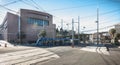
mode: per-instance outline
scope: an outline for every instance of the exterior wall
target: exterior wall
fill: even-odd
[[[110,36],[108,32],[100,32],[99,35],[99,42],[103,42],[106,43],[110,41]],[[93,36],[93,42],[97,42],[97,33],[94,33]],[[109,39],[104,39],[105,37]]]
[[[18,23],[18,16],[14,14],[8,12],[4,20],[2,26],[1,24],[1,28],[0,32],[3,39],[3,40],[8,41],[13,41],[17,40],[17,36],[15,35],[17,35]]]
[[[22,10],[19,12],[21,12],[20,17],[21,15],[21,31],[25,33],[26,35],[26,39],[23,39],[26,41],[24,42],[35,41],[38,39],[38,34],[39,34],[41,30],[45,29],[47,34],[47,37],[54,38],[55,36],[55,27],[57,27],[53,24],[52,19],[52,15],[45,13],[31,10],[20,9]],[[44,29],[43,26],[39,26],[31,24],[28,24],[28,18],[33,18],[38,19],[45,20],[49,21],[49,26],[44,26]]]
[[[12,41],[11,42],[19,40],[18,39],[18,35],[17,37],[18,31],[18,15],[13,14],[9,13],[8,13],[7,17],[8,15],[7,20],[8,20],[7,23],[8,35],[8,41]]]
[[[119,25],[115,25],[115,28],[117,33],[120,33],[120,25],[118,24]]]

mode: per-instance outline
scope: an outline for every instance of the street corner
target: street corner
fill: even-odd
[[[14,45],[6,41],[2,40],[0,40],[0,48],[9,47],[14,47]]]

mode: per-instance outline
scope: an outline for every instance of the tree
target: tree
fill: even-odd
[[[110,29],[109,32],[111,36],[112,40],[114,38],[116,31],[114,28],[112,29]]]
[[[64,35],[63,34],[63,30],[64,29],[60,28],[60,34]]]
[[[59,33],[58,27],[56,30],[56,33]]]
[[[116,33],[115,36],[115,45],[119,45],[119,41],[117,40],[120,40],[120,33]]]
[[[56,36],[57,38],[61,38],[62,36],[58,28],[56,30]]]
[[[44,30],[40,31],[40,32],[38,36],[41,37],[41,36],[44,37],[46,36],[46,32],[47,31]]]
[[[115,45],[116,40],[115,35],[116,31],[113,27],[113,29],[111,29],[110,28],[109,33],[111,37],[111,43],[114,43]]]
[[[64,38],[67,37],[67,36],[69,32],[66,30],[63,31],[63,36]]]

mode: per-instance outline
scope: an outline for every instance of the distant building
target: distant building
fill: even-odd
[[[53,16],[47,13],[36,11],[24,9],[21,9],[20,12],[20,17],[19,15],[8,12],[7,11],[7,15],[6,15],[2,24],[0,27],[0,34],[1,32],[0,38],[1,36],[0,40],[1,39],[11,42],[18,41],[18,34],[20,31],[24,33],[25,35],[25,39],[24,37],[23,42],[35,42],[38,38],[38,34],[39,34],[41,30],[45,30],[47,34],[46,38],[47,37],[50,38],[54,38],[56,34],[55,27],[56,29],[56,25],[54,24],[53,23]]]
[[[99,32],[99,36],[98,34],[99,38],[98,41],[104,43],[109,43],[110,41],[110,34],[107,32]],[[93,41],[91,42],[97,42],[97,33],[94,33],[92,36],[91,40]]]
[[[115,28],[117,33],[120,33],[120,24],[117,24],[113,27]]]
[[[72,35],[72,31],[75,36],[76,32],[71,30],[70,30],[68,32],[69,35]]]

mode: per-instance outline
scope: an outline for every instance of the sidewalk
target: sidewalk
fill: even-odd
[[[0,47],[14,47],[14,45],[6,41],[2,40],[0,40]]]
[[[90,52],[94,52],[106,55],[110,55],[106,48],[107,47],[102,47],[92,46],[88,46],[80,49],[81,50]]]

